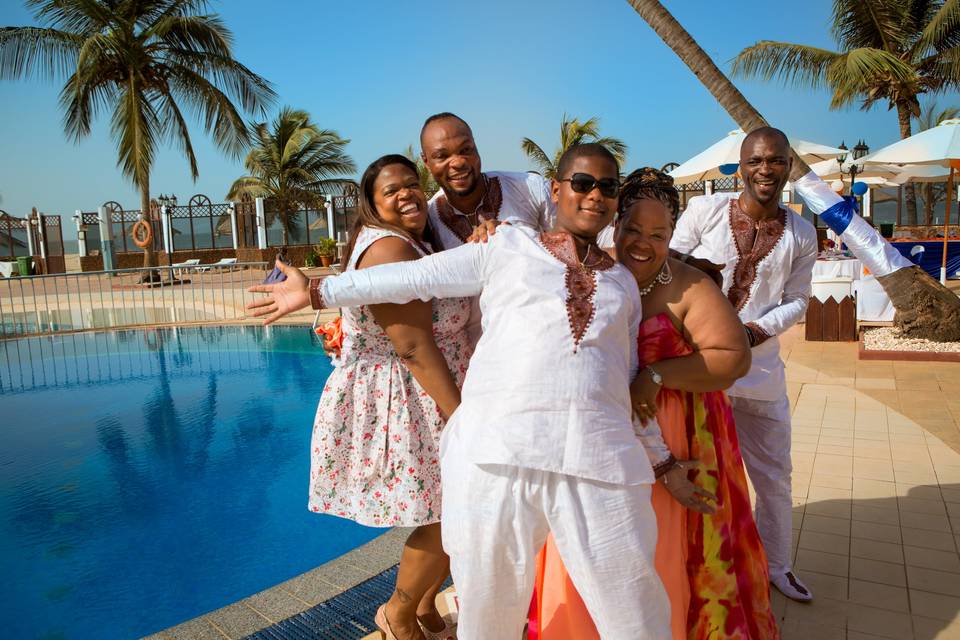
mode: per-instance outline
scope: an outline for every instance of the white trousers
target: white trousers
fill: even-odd
[[[755,521],[767,555],[770,574],[783,573],[791,569],[791,529],[792,515],[791,480],[792,465],[791,456],[791,429],[789,401],[786,397],[773,401],[757,400],[731,396],[736,427],[742,456],[748,473],[756,493]]]
[[[458,634],[460,640],[520,640],[528,614],[535,578],[536,556],[551,531],[564,564],[604,640],[660,640],[670,637],[670,604],[654,566],[656,520],[650,501],[651,485],[624,486],[593,481],[572,476],[506,465],[479,465],[469,462],[459,449],[456,436],[451,433],[441,461],[443,545],[451,559],[451,571],[460,603]]]

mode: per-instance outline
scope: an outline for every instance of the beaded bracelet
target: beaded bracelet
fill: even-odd
[[[653,468],[655,476],[658,479],[671,470],[677,463],[676,459],[671,453],[666,459],[656,464]]]

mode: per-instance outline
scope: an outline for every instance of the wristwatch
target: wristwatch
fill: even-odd
[[[647,365],[646,370],[649,374],[651,379],[656,385],[661,386],[663,385],[662,376],[655,370],[651,367]]]

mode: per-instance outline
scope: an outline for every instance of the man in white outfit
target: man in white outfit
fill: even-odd
[[[452,249],[465,243],[478,225],[485,221],[496,223],[506,222],[512,225],[524,225],[538,231],[547,231],[553,228],[556,218],[556,209],[550,193],[550,181],[535,172],[482,171],[481,159],[470,127],[463,119],[453,113],[443,112],[428,117],[421,130],[420,139],[423,160],[440,189],[428,202],[428,214],[431,226],[445,249]],[[471,345],[475,347],[480,333],[481,320],[478,302],[474,297],[467,332]]]
[[[723,290],[738,312],[752,347],[752,365],[749,373],[729,390],[743,459],[756,492],[756,523],[768,557],[771,582],[785,595],[798,601],[809,601],[813,596],[792,570],[791,515],[791,423],[783,363],[780,358],[778,336],[802,318],[806,310],[817,249],[816,231],[813,225],[780,203],[780,196],[791,172],[790,145],[784,133],[768,126],[751,132],[742,143],[740,169],[745,191],[739,194],[723,193],[693,198],[677,224],[670,248],[723,265]]]

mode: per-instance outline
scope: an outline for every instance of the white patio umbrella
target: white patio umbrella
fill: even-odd
[[[739,163],[740,149],[746,135],[740,128],[729,133],[723,138],[708,148],[669,172],[676,184],[685,184],[705,180],[718,179],[727,176],[718,169],[723,165],[733,165]],[[797,139],[791,139],[791,146],[805,162],[812,163],[837,157],[848,152],[841,149]]]
[[[860,162],[864,164],[894,164],[937,165],[949,168],[947,183],[942,264],[940,282],[946,285],[946,264],[948,244],[948,227],[950,219],[951,201],[955,169],[960,167],[960,119],[947,119],[937,126],[894,143],[862,158]]]
[[[838,179],[845,179],[849,177],[849,171],[844,172],[836,157],[810,164],[810,169],[824,181],[830,181]],[[905,169],[894,165],[878,165],[864,166],[857,162],[858,168],[856,175],[858,181],[862,178],[877,178],[892,179]]]

